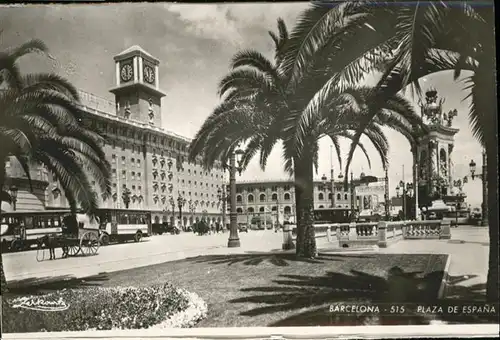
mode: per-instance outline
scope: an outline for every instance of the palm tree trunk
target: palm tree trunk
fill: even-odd
[[[296,244],[296,254],[298,255],[303,253],[304,235],[304,230],[302,222],[302,218],[301,201],[303,195],[304,187],[298,179],[302,176],[301,172],[302,170],[300,166],[300,162],[294,159],[295,193],[296,218],[297,231]]]
[[[313,163],[310,157],[305,156],[299,161],[295,162],[295,176],[297,223],[297,242],[296,253],[298,257],[312,258],[316,256],[317,252],[314,228],[313,224],[314,208],[314,199],[313,168]]]

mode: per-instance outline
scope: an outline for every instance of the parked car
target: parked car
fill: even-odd
[[[240,225],[239,228],[239,232],[244,232],[248,233],[248,229],[247,225]]]
[[[179,233],[180,235],[180,230],[177,226],[173,226],[169,225],[168,227],[167,225],[166,232],[167,232],[173,235],[174,234],[178,235]]]

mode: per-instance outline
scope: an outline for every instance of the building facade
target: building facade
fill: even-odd
[[[263,224],[282,224],[286,221],[295,222],[295,194],[294,181],[255,181],[237,182],[236,204],[239,224],[256,224],[258,220]],[[334,181],[334,189],[332,194],[331,187],[331,182],[314,181],[314,209],[331,207],[342,208],[351,208],[351,190],[345,190],[344,181]],[[355,179],[354,199],[353,203],[355,209],[363,210],[368,209],[384,211],[385,184],[373,183],[361,184],[360,178],[365,177],[362,173],[359,178]]]
[[[155,58],[138,46],[133,46],[114,57],[116,74],[114,87],[110,90],[115,96],[114,103],[84,91],[80,91],[83,122],[87,127],[100,133],[106,140],[104,149],[112,168],[112,196],[105,199],[96,187],[102,208],[146,210],[152,212],[152,223],[168,222],[183,226],[190,225],[195,221],[204,218],[213,223],[221,220],[222,212],[222,204],[217,191],[222,188],[224,180],[224,169],[219,163],[209,172],[203,169],[200,159],[193,163],[187,163],[190,139],[165,130],[162,126],[162,109],[161,100],[165,95],[159,87],[159,60]],[[18,189],[17,210],[26,210],[58,208],[68,207],[64,194],[56,178],[40,166],[35,166],[31,177],[35,180],[36,190],[31,190],[27,184],[27,178],[16,161],[11,158],[7,168],[7,186],[16,185]]]

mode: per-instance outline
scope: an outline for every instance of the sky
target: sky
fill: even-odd
[[[298,16],[307,7],[308,3],[290,3],[186,4],[149,3],[42,5],[13,6],[1,8],[0,17],[0,50],[19,45],[31,39],[41,39],[49,47],[50,57],[35,55],[25,57],[19,62],[23,72],[54,72],[68,79],[78,88],[113,101],[115,97],[107,91],[114,86],[115,72],[113,56],[133,45],[139,45],[160,60],[160,87],[167,95],[162,102],[162,123],[164,128],[191,139],[220,100],[217,94],[218,81],[229,71],[229,62],[234,54],[243,49],[256,49],[271,58],[273,54],[273,43],[268,34],[269,30],[276,31],[276,19],[282,17],[291,31]],[[449,72],[443,72],[428,77],[421,82],[423,88],[435,87],[441,97],[445,98],[444,110],[457,109],[460,115],[454,120],[454,127],[461,129],[455,137],[455,147],[452,158],[455,177],[459,178],[468,174],[470,160],[474,158],[479,170],[481,166],[481,147],[472,135],[468,122],[468,101],[463,101],[467,94],[462,89],[465,85],[459,81],[455,82]],[[394,188],[401,179],[411,180],[411,156],[408,142],[400,134],[385,130],[390,144],[390,158],[389,177],[391,194],[395,194]],[[238,180],[285,179],[280,145],[277,145],[270,157],[266,170],[262,172],[256,158]],[[356,177],[361,172],[383,178],[382,165],[371,145],[366,145],[372,160],[371,170],[361,151],[355,153],[352,169]],[[324,174],[329,175],[331,165],[330,144],[326,138],[320,141],[319,168],[316,175],[318,179]],[[478,206],[481,202],[481,181],[475,180],[465,185],[464,190],[471,205]],[[341,143],[344,160],[348,151],[348,143]],[[419,113],[418,99],[407,95]],[[374,84],[376,77],[366,78],[366,84]],[[334,161],[335,174],[339,174],[339,163]]]

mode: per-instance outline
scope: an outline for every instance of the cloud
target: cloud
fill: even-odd
[[[222,39],[234,45],[239,46],[245,41],[245,32],[249,27],[258,28],[264,28],[270,30],[275,28],[277,18],[282,17],[291,29],[296,18],[300,11],[307,7],[307,3],[297,3],[267,4],[205,4],[201,5],[185,4],[168,4],[164,7],[172,13],[176,14],[186,25],[186,29],[191,33],[204,38],[217,40]]]
[[[238,28],[236,21],[232,20],[228,17],[228,9],[218,5],[169,4],[165,6],[167,10],[178,15],[178,16],[186,25],[186,29],[188,32],[204,38],[207,38],[216,40],[221,39],[237,44],[243,40]]]

